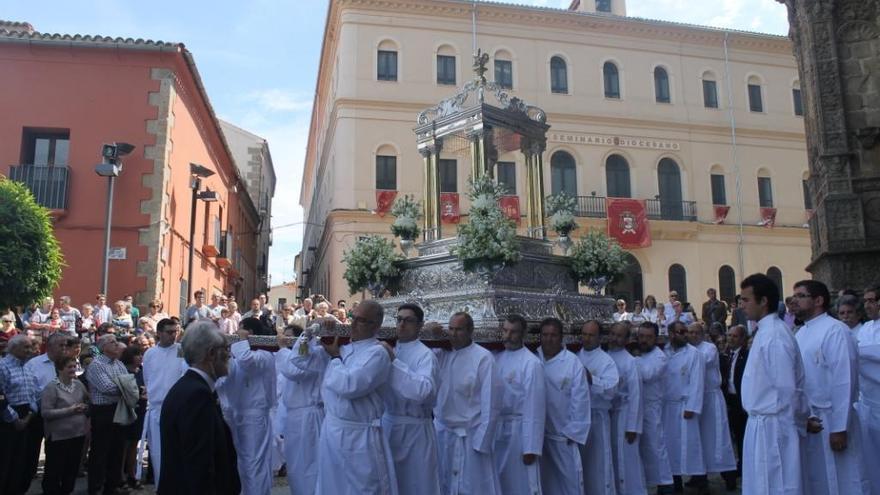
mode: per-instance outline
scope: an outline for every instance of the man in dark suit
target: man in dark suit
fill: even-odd
[[[241,487],[236,464],[236,455],[230,431],[222,416],[214,386],[215,381],[228,373],[230,351],[225,340],[211,320],[201,320],[189,325],[182,341],[183,356],[190,368],[171,388],[163,404],[160,417],[161,443],[161,474],[157,493],[161,495],[222,494],[236,495],[240,493]]]
[[[746,328],[741,325],[737,325],[730,328],[727,333],[728,350],[721,357],[722,389],[727,403],[728,419],[733,439],[737,446],[738,459],[737,466],[737,472],[741,477],[742,469],[742,453],[744,436],[748,415],[742,407],[741,388],[743,374],[748,356],[748,350],[745,345],[746,341]]]

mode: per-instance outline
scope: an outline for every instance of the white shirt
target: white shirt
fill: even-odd
[[[730,368],[728,372],[728,379],[727,392],[730,394],[736,395],[737,391],[735,387],[735,373],[736,363],[738,359],[742,347],[737,347],[731,357],[730,364]]]
[[[584,366],[589,372],[592,378],[591,393],[591,408],[595,409],[610,410],[612,401],[616,393],[616,389],[620,378],[617,368],[612,358],[599,347],[589,351],[583,349],[578,352],[577,356]]]
[[[538,357],[544,364],[547,400],[545,429],[546,433],[552,437],[564,437],[581,445],[585,444],[589,433],[591,422],[590,414],[584,413],[590,409],[590,394],[589,385],[584,367],[576,355],[564,348],[558,354],[548,360],[543,354],[543,350],[539,348]]]
[[[106,305],[101,306],[94,306],[94,315],[96,320],[100,321],[100,323],[108,323],[112,321],[112,311],[110,307]]]
[[[542,455],[545,424],[545,411],[546,399],[544,369],[540,361],[526,346],[514,351],[506,350],[496,354],[495,358],[502,387],[502,395],[500,412],[501,416],[522,416],[522,454]]]
[[[45,353],[32,358],[25,363],[24,368],[29,371],[35,376],[38,396],[41,396],[43,389],[57,377],[54,362],[49,359]]]
[[[633,316],[633,314],[625,311],[621,312],[615,312],[613,315],[613,321],[615,322],[626,321],[631,321]]]
[[[386,407],[386,414],[419,418],[431,418],[437,395],[439,363],[434,352],[418,340],[408,342],[397,342],[395,349],[395,359],[391,362],[392,367],[388,384],[382,389]]]
[[[174,343],[167,347],[156,346],[148,349],[143,358],[143,369],[144,381],[147,393],[148,403],[151,408],[160,408],[170,389],[188,369],[184,359],[180,355],[180,343]]]

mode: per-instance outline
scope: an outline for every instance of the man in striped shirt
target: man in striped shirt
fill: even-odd
[[[0,412],[0,459],[4,460],[0,465],[0,492],[13,494],[26,492],[30,486],[31,478],[27,465],[29,460],[24,453],[29,451],[29,427],[36,417],[38,391],[35,377],[24,365],[33,353],[33,344],[26,335],[19,335],[10,339],[6,349],[7,355],[0,360],[0,394],[5,395],[6,406]]]
[[[119,359],[125,346],[117,341],[115,335],[109,334],[98,338],[97,346],[101,353],[89,366],[86,373],[92,406],[90,410],[92,438],[88,466],[88,494],[99,493],[103,489],[104,493],[113,493],[120,484],[121,479],[124,444],[124,427],[113,423],[113,418],[121,394],[114,380],[116,376],[129,373]]]

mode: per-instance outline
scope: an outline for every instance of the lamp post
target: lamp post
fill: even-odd
[[[104,244],[101,293],[106,295],[108,291],[109,254],[110,244],[115,178],[121,173],[123,164],[120,158],[134,151],[135,146],[128,143],[120,142],[110,144],[103,144],[101,153],[103,163],[96,165],[95,170],[96,174],[103,177],[108,177],[108,187],[106,209]]]
[[[191,294],[193,282],[194,244],[197,200],[200,199],[207,202],[218,201],[217,193],[208,189],[204,191],[200,191],[201,179],[214,175],[213,171],[201,165],[190,163],[190,169],[191,175],[190,186],[192,190],[190,230],[189,241],[189,254],[187,280],[187,289]]]

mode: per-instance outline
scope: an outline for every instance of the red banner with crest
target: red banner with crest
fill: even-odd
[[[761,221],[758,224],[767,228],[773,228],[775,225],[775,221],[777,210],[776,208],[768,207],[761,207],[760,210]]]
[[[503,196],[499,201],[499,205],[507,217],[516,222],[518,226],[521,221],[521,216],[519,200],[518,196]]]
[[[389,212],[394,202],[397,192],[396,190],[376,190],[376,213],[381,217],[382,217]]]
[[[459,193],[441,193],[440,198],[440,205],[441,221],[445,223],[459,223],[460,219],[459,197]]]
[[[726,219],[730,210],[730,206],[720,205],[713,205],[715,219],[714,222],[716,224],[722,224]]]
[[[606,198],[606,204],[608,224],[608,235],[616,240],[625,249],[643,248],[651,246],[651,237],[646,208],[646,204],[644,200],[624,198]]]

